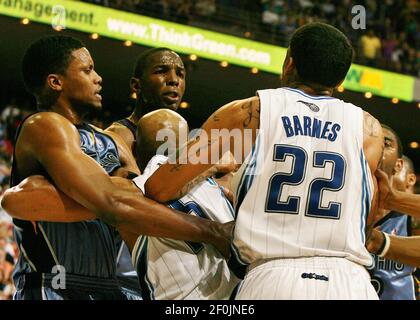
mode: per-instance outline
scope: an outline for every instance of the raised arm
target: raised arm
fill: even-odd
[[[405,192],[403,192],[393,189],[390,184],[387,176],[385,172],[379,170],[375,173],[378,180],[379,190],[379,206],[384,209],[391,210],[403,213],[410,215],[414,217],[420,218],[420,194],[412,194]]]
[[[91,158],[82,152],[79,145],[79,136],[77,131],[68,120],[58,114],[50,113],[39,113],[26,121],[23,127],[17,143],[20,148],[16,148],[16,155],[19,160],[27,158],[34,159],[44,168],[54,184],[65,194],[94,213],[96,217],[100,218],[112,225],[135,233],[163,237],[200,242],[210,242],[225,252],[228,237],[227,230],[220,224],[179,213],[162,205],[140,196],[138,192],[120,190],[113,185],[110,178],[102,168]],[[33,215],[29,220],[37,220],[37,216]]]
[[[178,150],[178,154],[174,164],[168,163],[161,166],[147,181],[145,185],[145,195],[160,202],[166,202],[175,198],[184,187],[195,178],[211,167],[223,156],[224,152],[230,150],[236,159],[236,163],[242,163],[244,158],[250,151],[255,140],[259,124],[260,103],[258,97],[249,98],[249,99],[234,101],[218,109],[202,126],[202,132],[195,139],[191,139],[187,144]],[[241,150],[235,150],[235,134],[236,136],[236,143],[240,142],[242,147]],[[224,130],[224,134],[216,134],[214,130]],[[246,135],[244,130],[250,130],[251,135]],[[170,181],[170,183],[162,183],[162,181]],[[251,141],[245,141],[248,136]],[[193,161],[199,159],[203,161],[195,161]]]
[[[375,172],[378,168],[382,160],[384,147],[384,139],[381,126],[379,121],[368,113],[364,111],[364,129],[363,127],[364,135],[364,140],[363,145],[364,153],[373,177]]]
[[[397,261],[404,264],[413,266],[420,267],[420,236],[405,237],[392,235],[388,235],[390,243],[388,249],[384,255],[385,258],[392,260]],[[372,253],[378,254],[384,247],[385,236],[381,231],[374,229],[367,241],[367,249]]]

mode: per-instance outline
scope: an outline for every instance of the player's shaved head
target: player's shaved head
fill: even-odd
[[[158,149],[163,143],[167,143],[169,147],[173,143],[177,144],[171,147],[177,148],[178,138],[182,130],[188,135],[188,125],[186,120],[179,114],[169,109],[159,109],[146,114],[139,121],[137,125],[137,144],[138,164],[141,170],[143,170],[151,158],[155,155]],[[173,133],[172,137],[176,138],[175,141],[168,141],[168,135],[164,134],[166,140],[158,141],[157,137],[160,130],[165,130],[163,129],[169,130]],[[163,154],[167,156],[169,154]]]

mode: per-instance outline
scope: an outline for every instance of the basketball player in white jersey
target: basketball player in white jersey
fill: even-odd
[[[237,299],[378,299],[365,267],[372,264],[372,259],[365,247],[365,229],[372,221],[368,220],[375,190],[375,172],[382,156],[384,142],[381,127],[378,121],[360,108],[332,97],[334,89],[342,83],[351,64],[353,51],[348,39],[334,27],[319,22],[300,27],[293,35],[283,67],[282,79],[284,88],[258,91],[256,97],[229,103],[215,112],[202,127],[201,139],[194,139],[180,152],[179,159],[188,159],[187,163],[163,164],[145,184],[146,195],[161,202],[170,201],[184,185],[212,165],[210,160],[221,156],[221,151],[232,139],[211,136],[211,129],[240,129],[244,143],[246,130],[253,132],[251,148],[242,147],[242,155],[235,153],[234,146],[230,146],[235,157],[247,156],[237,175],[235,202],[236,222],[234,229],[231,255],[246,274],[237,294]],[[188,156],[198,152],[205,155],[208,150],[207,163],[192,164]],[[161,181],[171,181],[165,185]]]
[[[139,234],[120,230],[121,235],[132,253],[133,264],[137,269],[143,300],[156,299],[178,300],[182,299],[213,300],[228,299],[239,280],[230,271],[225,260],[215,247],[201,243],[186,242],[160,238],[139,236]],[[54,213],[59,216],[70,215],[75,218],[80,217],[86,218],[91,214],[84,208],[57,190],[43,178],[39,177],[32,177],[31,183],[25,182],[18,185],[13,192],[8,194],[8,208],[11,215],[16,212],[41,211],[45,214]],[[137,150],[142,150],[138,157],[138,164],[145,169],[143,175],[134,179],[135,184],[143,191],[146,179],[162,164],[166,162],[167,157],[163,155],[155,155],[158,148],[165,141],[156,141],[158,130],[168,129],[175,133],[177,142],[180,130],[188,135],[188,125],[184,118],[175,112],[167,109],[160,109],[143,116],[138,123],[137,134]],[[183,190],[184,195],[179,199],[168,203],[171,208],[202,218],[225,223],[233,220],[234,212],[231,205],[216,182],[211,178],[201,177],[201,181],[196,181],[191,190]],[[138,189],[132,185],[128,184],[126,179],[112,177],[113,181],[118,187],[126,189]],[[175,145],[172,149],[177,150]]]
[[[146,237],[135,235],[136,243],[132,252],[133,265],[137,267],[143,299],[171,300],[190,299],[203,300],[228,299],[238,281],[236,277],[231,273],[223,256],[213,247],[208,245],[153,237]],[[165,141],[156,141],[158,131],[162,129],[168,129],[177,134],[177,142],[179,134],[178,130],[184,130],[184,134],[188,135],[188,124],[180,115],[173,111],[165,109],[161,109],[150,113],[142,117],[138,123],[137,136],[137,150],[142,150],[139,157],[139,165],[146,168],[142,175],[132,180],[144,192],[144,184],[148,178],[162,164],[166,162],[167,157],[163,155],[156,155],[156,149]],[[202,218],[225,223],[233,220],[233,208],[229,202],[224,196],[220,188],[211,177],[198,183],[186,194],[179,199],[169,203],[170,207]],[[124,238],[133,237],[133,235],[124,234]]]

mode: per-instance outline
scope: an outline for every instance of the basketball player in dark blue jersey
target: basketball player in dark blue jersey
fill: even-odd
[[[414,280],[412,276],[414,267],[400,263],[400,262],[384,258],[382,254],[372,256],[375,258],[375,267],[373,271],[372,282],[381,300],[415,300]],[[400,174],[404,174],[403,180],[406,180],[403,158],[401,141],[397,134],[390,127],[383,125],[383,131],[385,142],[385,146],[382,163],[382,168],[393,181],[395,187],[404,192],[406,191],[405,183],[399,183]],[[380,230],[389,234],[401,236],[411,236],[411,217],[398,212],[387,210],[384,216],[376,225]],[[408,167],[408,162],[405,166]]]
[[[135,109],[129,117],[114,122],[106,131],[114,132],[120,135],[135,154],[136,131],[137,123],[142,116],[154,110],[165,108],[173,110],[177,110],[184,94],[185,90],[185,83],[186,71],[182,60],[177,53],[168,48],[154,48],[145,51],[138,57],[131,82],[130,81],[131,92],[136,94],[136,98]]]
[[[15,220],[16,237],[20,250],[20,259],[15,274],[15,281],[17,288],[16,299],[125,299],[115,278],[115,230],[108,225],[143,234],[186,240],[212,243],[222,251],[227,252],[228,226],[180,214],[143,197],[135,189],[115,187],[107,173],[111,173],[118,167],[115,136],[105,135],[101,131],[84,122],[85,115],[91,110],[101,108],[101,78],[94,70],[94,64],[88,51],[80,41],[69,37],[57,36],[38,40],[26,51],[22,65],[23,78],[27,87],[36,97],[40,112],[29,117],[22,124],[16,140],[12,178],[12,187],[31,175],[43,175],[68,196],[92,211],[96,219],[92,220],[92,216],[84,216],[87,221],[72,223],[83,219],[79,217],[54,215],[44,216],[39,212],[25,212]],[[56,283],[56,269],[65,274],[65,285]]]
[[[141,283],[145,294],[144,298],[149,300],[152,296],[157,299],[218,299],[227,298],[235,284],[236,280],[230,273],[226,264],[216,251],[208,246],[203,247],[204,250],[193,251],[181,241],[173,242],[168,239],[161,241],[153,242],[155,237],[150,237],[148,241],[152,241],[147,251],[142,250],[142,258],[145,252],[149,252],[151,258],[149,266],[139,255],[139,251],[134,250],[133,259],[138,269],[139,275],[143,275]],[[79,216],[85,217],[89,216],[89,212],[82,213],[87,210],[55,188],[47,180],[40,176],[34,176],[21,183],[5,196],[14,203],[14,207],[10,214],[14,215],[20,212],[40,211],[51,214]],[[148,167],[146,175],[140,180],[133,179],[140,189],[144,180],[155,168],[156,163],[162,160],[162,155],[155,157],[158,147],[163,143],[155,139],[157,132],[162,129],[171,130],[178,137],[180,132],[188,132],[188,126],[185,120],[174,112],[163,109],[150,113],[140,119],[137,131],[137,148],[143,152],[139,153],[138,164],[144,167],[153,158]],[[220,192],[218,186],[210,178],[202,182],[198,181],[199,186],[182,198],[181,203],[197,201],[198,213],[188,213],[203,217],[209,214],[208,218],[217,221],[232,220],[232,209]],[[121,231],[123,238],[132,251],[138,238],[144,241],[143,237],[133,233]],[[151,294],[149,286],[145,285],[144,278],[145,273],[152,273],[156,292]],[[126,181],[118,177],[112,177],[113,183],[123,188],[135,188]],[[171,265],[170,271],[164,267],[169,261]],[[181,193],[187,193],[186,189]]]
[[[168,48],[153,48],[145,51],[138,57],[130,83],[131,92],[136,94],[135,108],[130,116],[112,123],[105,131],[118,134],[130,148],[135,158],[136,156],[136,135],[137,123],[142,116],[151,111],[163,108],[167,108],[172,110],[176,110],[181,102],[185,91],[185,81],[186,71],[183,63],[178,54]],[[118,245],[117,274],[124,284],[124,288],[127,286],[134,287],[138,282],[127,246],[119,240]],[[125,170],[120,170],[118,175],[128,178],[133,178],[129,171]]]
[[[381,195],[381,207],[389,210],[400,211],[411,215],[411,221],[412,231],[418,231],[416,224],[413,225],[413,220],[417,222],[420,217],[419,205],[420,201],[420,195],[414,193],[414,187],[416,180],[416,176],[414,171],[414,167],[410,159],[404,156],[404,162],[403,169],[408,168],[401,174],[392,177],[392,188],[386,172],[380,171],[377,174],[379,189]],[[408,237],[392,235],[388,235],[389,239],[389,245],[387,251],[383,254],[385,258],[394,260],[412,266],[420,267],[420,252],[418,249],[420,245],[420,237],[417,232],[412,232],[413,236]],[[374,229],[366,244],[370,252],[376,253],[385,247],[384,234],[379,230]],[[402,179],[405,175],[405,181]]]

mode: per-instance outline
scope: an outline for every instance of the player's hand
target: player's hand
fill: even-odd
[[[233,221],[223,224],[219,224],[218,230],[216,232],[216,240],[213,244],[223,256],[227,259],[229,258],[230,254],[230,247],[234,222],[235,221]]]
[[[387,205],[389,198],[393,196],[393,191],[388,179],[388,177],[385,172],[379,169],[377,169],[375,173],[378,183],[378,204],[380,209],[388,209],[388,205]]]
[[[222,176],[228,173],[237,171],[240,165],[237,163],[234,157],[231,152],[226,152],[216,165],[215,164],[214,169],[217,175]]]
[[[374,228],[368,237],[366,244],[366,247],[368,251],[374,254],[375,254],[379,251],[383,244],[385,240],[383,235],[379,228]]]

